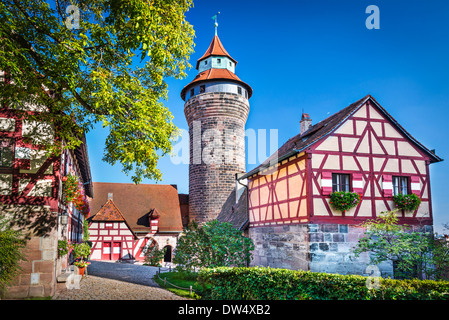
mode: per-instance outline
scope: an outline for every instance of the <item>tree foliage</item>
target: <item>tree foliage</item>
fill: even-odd
[[[174,253],[174,263],[178,265],[178,269],[184,271],[192,271],[196,268],[207,267],[232,266],[245,266],[251,260],[251,251],[255,249],[253,242],[250,238],[244,237],[240,231],[233,227],[230,223],[212,220],[200,226],[194,221],[188,226],[184,233],[180,238]]]
[[[366,228],[365,237],[360,239],[357,245],[352,251],[357,258],[362,252],[368,252],[370,257],[370,264],[378,264],[385,261],[392,261],[395,269],[395,277],[402,278],[416,278],[421,279],[424,277],[438,279],[442,279],[443,271],[448,270],[449,262],[448,249],[447,245],[435,240],[434,235],[431,233],[413,231],[408,225],[399,225],[396,210],[388,212],[383,212],[375,219],[369,220],[362,225]]]
[[[188,60],[193,50],[194,29],[185,19],[185,14],[192,5],[192,0],[90,0],[56,1],[51,4],[41,0],[0,0],[0,70],[6,71],[8,81],[0,81],[0,103],[15,109],[18,113],[28,105],[43,106],[39,113],[22,112],[26,119],[46,122],[56,131],[58,140],[40,143],[50,153],[58,154],[62,148],[73,148],[81,143],[81,134],[90,131],[97,122],[110,129],[106,141],[103,160],[111,164],[121,163],[126,174],[133,173],[133,181],[137,183],[144,178],[160,180],[162,174],[156,167],[159,158],[170,152],[177,130],[172,121],[173,116],[163,103],[163,99],[167,99],[167,84],[165,79],[169,77],[180,78],[186,75],[185,70],[190,66]]]

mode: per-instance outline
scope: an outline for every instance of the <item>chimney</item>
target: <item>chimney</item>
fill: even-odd
[[[302,115],[300,123],[300,131],[301,135],[305,132],[310,128],[312,124],[312,120],[309,115],[308,113],[302,113]]]
[[[113,193],[108,193],[108,200],[113,200]]]

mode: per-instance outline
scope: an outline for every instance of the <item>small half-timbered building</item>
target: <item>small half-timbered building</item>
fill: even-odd
[[[300,124],[300,133],[290,139],[273,155],[261,165],[240,177],[238,183],[246,183],[248,190],[247,209],[230,215],[219,216],[219,220],[240,221],[236,227],[243,227],[255,243],[254,259],[253,264],[257,265],[324,272],[363,274],[367,265],[367,255],[356,261],[350,260],[350,250],[363,235],[364,231],[359,225],[367,219],[373,219],[381,212],[396,209],[392,196],[399,193],[407,194],[414,193],[420,197],[421,203],[416,211],[398,211],[399,222],[427,231],[433,230],[430,177],[430,164],[442,161],[434,152],[428,149],[408,133],[372,96],[368,95],[313,126],[309,114],[303,114]],[[360,193],[362,199],[357,206],[344,212],[336,210],[330,205],[330,194],[335,191],[347,191]],[[379,267],[384,275],[393,275],[392,265],[388,263]],[[247,216],[244,224],[241,215]]]
[[[106,183],[94,182],[93,187],[95,197],[90,200],[91,215],[89,219],[89,232],[92,243],[92,260],[107,260],[132,262],[139,261],[144,261],[146,251],[150,248],[156,247],[160,249],[167,248],[164,262],[171,262],[172,253],[177,243],[178,238],[183,229],[180,202],[176,186],[170,185],[163,185],[116,183]]]

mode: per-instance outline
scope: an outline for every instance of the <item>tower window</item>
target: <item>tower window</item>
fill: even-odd
[[[245,92],[245,98],[248,98],[248,93],[246,89]]]
[[[200,88],[200,93],[204,93],[205,91],[205,85],[201,85]]]
[[[232,66],[232,62],[229,62],[229,66],[233,67]]]
[[[240,87],[238,87],[238,94],[242,95],[242,88]]]
[[[207,65],[207,61],[208,62],[206,59],[204,64]]]
[[[221,59],[219,57],[217,60],[218,65],[219,64],[221,64]]]
[[[190,96],[192,97],[194,94],[194,89],[193,87],[190,91]]]

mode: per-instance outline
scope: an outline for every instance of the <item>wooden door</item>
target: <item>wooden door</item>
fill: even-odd
[[[111,260],[111,242],[103,242],[102,255],[102,260]]]
[[[112,260],[119,260],[121,257],[121,242],[115,242],[113,243],[112,254]]]

